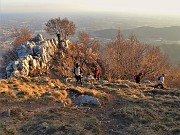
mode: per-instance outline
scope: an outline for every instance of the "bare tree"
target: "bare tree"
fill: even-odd
[[[27,27],[23,27],[25,28],[15,28],[13,31],[13,35],[14,33],[13,37],[14,35],[15,39],[13,43],[13,44],[15,48],[25,42],[32,39],[32,35],[30,29]]]
[[[58,18],[51,19],[45,24],[46,26],[45,30],[48,31],[46,32],[52,35],[56,34],[55,35],[57,36],[59,45],[59,48],[61,48],[61,42],[65,42],[63,41],[67,39],[69,35],[74,35],[75,33],[76,28],[74,23],[71,20],[70,22],[67,18],[61,19],[60,17]]]
[[[87,48],[91,48],[93,52],[98,53],[99,53],[100,45],[99,41],[98,41],[93,38],[91,38],[91,37],[88,33],[84,32],[79,32],[78,37],[79,41],[78,42],[82,44]]]
[[[25,27],[21,28],[14,28],[12,32],[13,32],[13,35],[11,35],[15,38],[12,44],[13,45],[11,49],[8,50],[3,54],[2,59],[3,59],[2,61],[3,65],[7,65],[10,61],[14,61],[18,59],[18,54],[17,56],[16,48],[20,45],[32,39],[32,35],[30,29],[28,27]]]
[[[133,79],[133,73],[138,72],[143,72],[144,74],[144,78],[150,79],[154,79],[154,76],[158,76],[156,75],[161,72],[165,72],[166,69],[168,65],[167,57],[161,51],[159,47],[155,47],[148,45],[146,45],[138,41],[134,35],[131,36],[127,39],[123,38],[123,36],[119,32],[115,40],[109,43],[104,47],[106,47],[106,51],[104,57],[103,56],[106,70],[105,75],[107,79],[112,79],[110,80],[117,79]]]

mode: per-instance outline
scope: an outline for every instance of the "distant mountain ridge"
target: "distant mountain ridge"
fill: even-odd
[[[124,36],[127,37],[133,34],[135,34],[139,40],[146,41],[148,39],[156,40],[157,39],[162,39],[172,41],[180,41],[180,26],[173,26],[169,27],[157,28],[148,26],[145,26],[136,28],[132,29],[129,29],[121,31]],[[111,38],[115,37],[118,31],[118,29],[103,29],[105,30],[101,30],[95,31],[93,32],[93,36],[98,37],[111,39]]]

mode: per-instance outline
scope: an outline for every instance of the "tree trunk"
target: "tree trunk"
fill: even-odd
[[[58,41],[59,49],[63,48],[62,47],[61,42],[61,35],[59,34],[57,34]]]

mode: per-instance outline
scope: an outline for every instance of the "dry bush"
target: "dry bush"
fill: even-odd
[[[105,72],[104,76],[108,79],[110,80],[125,79],[133,79],[133,74],[136,72],[143,72],[144,74],[144,78],[149,79],[155,79],[150,76],[155,76],[159,73],[165,72],[168,65],[168,63],[165,56],[160,50],[158,47],[149,46],[142,43],[138,41],[134,35],[126,39],[118,32],[118,34],[115,40],[105,46],[105,51],[102,57],[104,62]]]
[[[30,30],[26,27],[24,28],[15,28],[13,31],[13,32],[15,39],[12,44],[13,46],[11,47],[13,48],[4,53],[2,57],[3,57],[3,65],[7,65],[9,62],[14,61],[18,59],[18,54],[17,56],[16,48],[20,45],[26,42],[27,41],[31,40],[32,38],[32,36]]]
[[[67,105],[71,105],[72,104],[72,100],[69,98],[63,100],[66,106]]]
[[[2,59],[3,57],[3,62],[2,62],[4,66],[8,64],[9,62],[14,61],[18,59],[18,55],[15,49],[14,48],[10,50],[9,50],[3,54]],[[5,70],[4,68],[3,72]]]
[[[149,46],[146,53],[141,62],[141,72],[142,70],[145,76],[144,80],[145,79],[156,80],[156,79],[158,75],[166,72],[169,66],[166,54],[163,54],[160,49],[159,47],[151,46]]]
[[[110,101],[110,98],[108,94],[104,93],[98,93],[97,92],[96,97],[102,101]]]
[[[95,40],[91,38],[90,37],[89,35],[85,33],[81,33],[79,36],[79,40],[76,42],[71,42],[68,44],[68,48],[64,54],[63,52],[63,57],[59,56],[56,56],[53,62],[50,63],[54,66],[53,67],[51,71],[56,76],[62,75],[60,76],[74,76],[73,72],[73,68],[75,65],[75,63],[79,63],[80,66],[83,72],[83,75],[86,76],[89,71],[90,73],[94,72],[95,65],[99,65],[100,69],[101,69],[101,67],[99,64],[99,54],[97,53],[99,50],[99,43]]]
[[[174,88],[175,87],[180,88],[180,67],[171,67],[165,75],[165,84],[169,87],[173,87]]]
[[[62,100],[66,98],[67,97],[67,93],[64,89],[63,91],[54,91],[52,94],[53,97],[57,100]]]
[[[91,96],[96,96],[98,92],[94,90],[88,90],[90,91],[86,91],[82,94],[86,95]]]
[[[15,48],[24,43],[27,41],[31,40],[32,38],[32,36],[29,28],[25,27],[26,28],[15,28],[14,31],[15,40],[14,40],[13,44],[15,47]]]
[[[0,91],[1,93],[0,92],[0,97],[7,97],[13,99],[11,98],[16,98],[16,95],[14,91],[12,90],[3,90],[5,91]]]
[[[88,33],[84,32],[79,32],[78,38],[79,38],[78,44],[79,43],[80,43],[84,45],[85,45],[86,48],[91,48],[93,52],[98,53],[99,51],[100,45],[98,41],[92,38],[91,37]]]
[[[135,37],[135,36],[130,37],[129,40],[125,39],[124,38],[119,32],[115,40],[110,43],[106,45],[106,51],[104,56],[105,70],[106,71],[105,76],[110,79],[119,79],[119,78],[124,79],[128,79],[132,76],[130,75],[140,69],[141,63],[140,63],[142,60],[147,47],[139,42]]]
[[[51,19],[45,24],[46,26],[45,30],[48,31],[46,32],[52,35],[56,34],[55,35],[57,36],[59,45],[59,48],[61,48],[61,43],[68,38],[69,35],[74,35],[75,33],[76,27],[73,21],[71,21],[66,18],[62,19],[60,17],[58,18]]]

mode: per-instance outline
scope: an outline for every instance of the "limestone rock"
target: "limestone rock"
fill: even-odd
[[[75,105],[76,104],[86,104],[90,105],[101,106],[101,105],[98,99],[94,97],[86,95],[84,97],[83,95],[78,97],[74,100]]]
[[[40,34],[37,34],[36,38],[35,36],[33,40],[34,41],[36,42],[43,41],[46,39]]]
[[[58,50],[58,44],[57,40],[53,39],[49,40],[45,40],[43,36],[40,34],[38,34],[31,42],[27,42],[17,47],[16,51],[18,55],[18,59],[15,61],[9,63],[6,67],[6,76],[9,77],[16,75],[18,75],[15,73],[17,73],[24,76],[28,76],[31,70],[34,71],[37,69],[42,69],[46,68],[47,70],[48,65],[47,63],[52,59]],[[14,72],[17,70],[18,70],[18,72]]]

